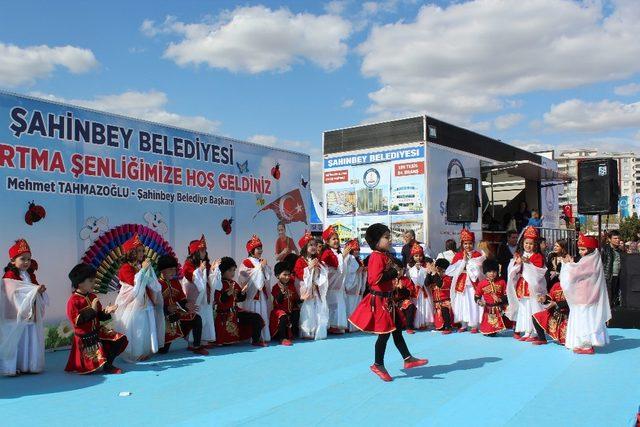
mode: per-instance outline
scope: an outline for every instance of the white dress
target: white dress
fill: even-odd
[[[366,274],[353,255],[349,255],[345,261],[344,280],[344,286],[346,294],[346,308],[347,318],[351,315],[362,299],[362,293],[364,290],[364,282],[366,279]],[[359,330],[354,325],[349,322],[349,332],[355,332]]]
[[[21,373],[38,373],[44,371],[45,359],[44,319],[45,307],[48,303],[48,297],[46,292],[40,295],[37,291],[38,287],[31,283],[29,274],[25,271],[20,271],[21,280],[3,279],[0,301],[0,374],[12,376]]]
[[[248,311],[258,313],[264,322],[264,326],[261,333],[261,339],[267,342],[271,340],[269,328],[269,316],[270,312],[269,295],[271,295],[271,288],[270,284],[271,278],[271,272],[268,266],[261,268],[259,259],[253,257],[249,257],[242,262],[239,271],[239,277],[241,286],[248,284],[246,300],[242,303],[242,307]],[[245,265],[250,263],[252,267]]]
[[[214,293],[216,289],[221,289],[222,283],[221,283],[219,270],[211,271],[208,279],[205,274],[200,268],[196,268],[193,273],[193,282],[189,282],[185,276],[182,281],[182,286],[188,301],[195,304],[198,308],[197,312],[202,321],[202,334],[201,338],[203,341],[214,342],[216,338],[213,309],[214,301]],[[207,280],[209,280],[209,298],[207,298]],[[219,287],[215,289],[214,285]],[[218,280],[214,280],[217,276]]]
[[[342,254],[338,253],[335,249],[330,248],[338,260],[338,268],[327,266],[329,285],[327,296],[327,303],[329,307],[329,327],[343,330],[347,330],[348,326],[346,302],[346,296],[344,284],[344,273],[345,263]]]
[[[448,267],[445,273],[448,276],[452,277],[451,292],[451,303],[454,316],[454,322],[462,322],[468,324],[469,327],[474,328],[478,327],[480,320],[482,316],[483,310],[475,301],[475,291],[474,284],[483,279],[482,268],[481,266],[485,259],[484,255],[476,257],[469,258],[465,257]],[[463,292],[457,292],[455,289],[458,277],[466,271],[466,278]]]
[[[560,282],[570,310],[567,327],[565,345],[569,349],[603,346],[609,343],[609,339],[606,322],[611,319],[611,314],[601,258],[598,249],[583,257],[576,263],[564,263],[560,275]]]
[[[425,285],[425,282],[428,274],[425,268],[417,264],[409,269],[409,276],[415,286],[417,293],[415,300],[416,310],[414,325],[415,329],[420,329],[425,328],[434,322],[433,304],[431,294]]]
[[[536,333],[532,318],[533,315],[543,310],[543,305],[537,300],[538,296],[547,294],[545,274],[546,272],[546,267],[539,268],[531,263],[522,263],[518,265],[515,264],[515,259],[511,259],[508,267],[507,286],[507,296],[509,304],[506,314],[509,319],[516,322],[514,331],[526,337],[534,336]],[[518,282],[521,277],[528,283],[530,297],[517,298],[516,287]],[[528,258],[533,254],[525,253],[523,258]]]
[[[327,303],[328,279],[327,268],[320,264],[318,268],[313,271],[307,266],[304,270],[303,280],[300,283],[300,293],[301,297],[304,301],[301,307],[300,318],[300,333],[302,338],[321,340],[326,338],[327,334],[329,315],[329,309]]]
[[[164,346],[165,324],[161,286],[157,280],[154,270],[150,266],[135,273],[133,286],[120,281],[121,288],[115,302],[118,307],[113,317],[113,324],[115,330],[126,335],[129,343],[122,355],[124,359],[130,362],[136,362],[142,357],[148,357],[155,353]],[[150,291],[151,297],[146,293]]]

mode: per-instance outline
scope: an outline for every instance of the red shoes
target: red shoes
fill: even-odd
[[[531,342],[534,345],[546,345],[548,341],[544,340],[537,339]]]
[[[370,370],[374,373],[384,381],[387,382],[391,382],[393,379],[389,374],[385,368],[384,366],[380,365],[381,366],[374,364],[370,366]]]
[[[210,342],[202,346],[206,349],[213,349],[215,346],[215,344]]]
[[[267,347],[268,345],[268,343],[264,341],[258,341],[260,342],[252,343],[253,346],[260,347]]]
[[[521,340],[522,338],[522,336],[518,333],[514,332],[513,337],[513,338],[517,340]]]
[[[122,369],[119,368],[115,366],[111,365],[112,366],[105,366],[104,371],[105,373],[110,374],[121,374],[123,373]]]
[[[458,330],[459,334],[460,333],[466,332],[467,329],[464,327],[460,327]]]
[[[444,330],[441,333],[444,335],[451,334],[452,332],[452,330],[448,329]]]
[[[524,339],[522,339],[522,341],[529,342],[533,342],[538,341],[538,338],[536,337],[535,337],[532,336],[528,337]]]
[[[406,332],[408,334],[415,334],[415,330],[411,329],[407,329]]]
[[[574,353],[579,354],[591,355],[595,354],[595,351],[593,347],[587,349],[583,348],[576,348],[572,351],[574,351]]]
[[[479,332],[478,329],[479,328],[472,328],[470,332],[472,334],[477,334]]]
[[[285,346],[292,346],[293,344],[293,342],[291,340],[287,339],[283,339],[281,342],[282,345]]]
[[[206,356],[210,354],[209,353],[205,348],[204,346],[199,346],[201,347],[193,348],[191,351],[195,354]]]
[[[421,366],[428,364],[428,360],[426,359],[420,359],[412,357],[410,357],[410,358],[404,361],[404,369],[409,369]]]
[[[339,328],[334,327],[330,327],[328,330],[328,333],[331,334],[344,334],[345,332],[345,331]]]

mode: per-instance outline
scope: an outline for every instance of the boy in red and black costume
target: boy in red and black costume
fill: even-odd
[[[450,264],[448,260],[442,258],[435,261],[435,274],[427,275],[427,284],[432,296],[434,307],[434,326],[436,330],[441,330],[443,335],[452,333],[452,322],[453,316],[450,297],[452,278],[445,273]]]
[[[174,256],[164,255],[159,258],[157,266],[160,276],[158,280],[162,288],[165,320],[165,344],[158,352],[165,355],[169,350],[172,342],[182,338],[187,338],[190,332],[193,334],[193,344],[187,349],[198,355],[209,355],[208,351],[201,345],[202,329],[202,320],[200,315],[196,313],[197,307],[188,301],[181,285],[176,277],[178,265],[178,263]]]
[[[560,283],[558,280],[551,288],[547,295],[540,296],[538,299],[539,302],[546,305],[545,310],[539,312],[533,315],[533,322],[537,335],[537,339],[531,343],[537,345],[542,345],[547,344],[545,333],[560,344],[564,346],[565,342],[569,313],[569,307]]]
[[[413,329],[414,321],[417,308],[413,301],[413,298],[416,293],[416,289],[411,280],[407,277],[402,275],[404,270],[401,260],[393,259],[395,267],[398,271],[398,276],[395,280],[394,289],[394,299],[398,308],[399,320],[395,322],[410,335],[416,333]]]
[[[272,339],[280,339],[282,345],[291,346],[294,338],[298,336],[300,316],[300,306],[301,300],[296,289],[289,267],[286,262],[278,262],[274,267],[274,273],[278,281],[272,288],[273,304],[273,309],[270,315],[270,331]]]
[[[479,282],[475,289],[475,300],[477,304],[484,308],[479,328],[481,333],[488,336],[495,336],[502,331],[512,327],[511,321],[506,317],[504,313],[507,303],[507,285],[505,281],[499,277],[499,263],[494,260],[485,260],[482,267],[486,278]]]
[[[362,331],[377,334],[378,336],[375,346],[375,362],[369,368],[384,381],[393,381],[384,365],[384,355],[389,337],[393,336],[394,343],[400,352],[404,360],[404,368],[409,369],[427,364],[428,360],[414,358],[409,351],[402,335],[401,329],[397,327],[395,321],[398,317],[398,309],[393,299],[394,280],[399,276],[389,253],[391,246],[390,228],[383,224],[377,223],[368,227],[365,233],[365,238],[373,252],[369,258],[367,276],[370,291],[362,300],[349,319],[352,324]]]
[[[234,279],[236,273],[237,267],[236,261],[229,257],[222,257],[219,266],[222,279],[222,288],[215,291],[216,314],[215,312],[216,344],[221,345],[230,344],[252,339],[252,345],[263,347],[263,342],[261,339],[261,334],[264,323],[260,315],[256,313],[243,310],[236,305],[238,303],[246,300],[247,296],[246,292],[248,285],[246,285],[242,288]]]
[[[78,264],[70,272],[68,276],[74,289],[73,294],[68,298],[66,314],[74,329],[74,334],[71,349],[65,371],[86,374],[94,372],[102,367],[105,373],[114,374],[122,373],[121,369],[113,365],[114,359],[125,350],[128,344],[126,336],[104,327],[100,323],[111,319],[111,314],[118,308],[114,304],[103,308],[97,296],[92,292],[95,286],[96,270],[88,264]]]

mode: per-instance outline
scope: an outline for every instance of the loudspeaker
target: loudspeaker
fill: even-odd
[[[583,214],[618,214],[619,189],[618,180],[618,169],[616,159],[608,159],[597,159],[580,161],[578,165],[578,189],[577,193],[578,205],[578,213]]]
[[[475,178],[462,177],[464,178],[449,178],[447,192],[447,221],[454,223],[469,223],[478,221],[478,209],[480,205],[478,195],[478,180]]]
[[[621,259],[620,274],[619,278],[620,282],[620,287],[623,303],[626,308],[636,309],[640,309],[640,254],[622,254]]]

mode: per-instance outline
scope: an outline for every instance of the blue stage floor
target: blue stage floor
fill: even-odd
[[[385,363],[394,379],[393,383],[383,383],[369,371],[375,338],[371,335],[353,334],[318,342],[297,342],[292,348],[275,345],[260,350],[247,345],[214,349],[209,357],[194,356],[181,348],[140,365],[118,364],[128,372],[118,376],[65,374],[63,369],[68,353],[64,351],[47,354],[47,370],[45,374],[0,379],[0,426],[68,426],[259,425],[339,425],[362,426],[388,425],[453,426],[631,426],[640,402],[640,330],[611,329],[612,343],[594,356],[579,356],[555,344],[538,347],[506,337],[490,338],[467,333],[444,336],[431,331],[405,336],[414,355],[429,358],[429,365],[407,371],[401,370],[401,358],[390,339]],[[131,391],[130,397],[118,397],[122,391]]]

